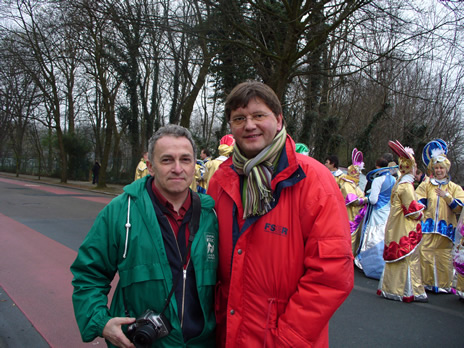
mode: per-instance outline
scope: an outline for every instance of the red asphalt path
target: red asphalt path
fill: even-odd
[[[0,277],[1,285],[10,297],[37,330],[52,347],[89,347],[82,342],[77,325],[74,318],[71,298],[73,289],[71,284],[72,276],[69,268],[76,256],[76,252],[12,219],[0,214],[1,237],[0,246]],[[105,345],[102,339],[100,344]]]
[[[71,283],[72,275],[69,269],[77,254],[75,251],[14,220],[0,213],[0,284],[9,296],[51,347],[73,347],[106,346],[104,340],[100,338],[87,345],[82,342],[74,316],[71,297],[73,289]],[[43,185],[34,188],[57,194],[76,194],[72,191],[68,191]],[[82,197],[76,196],[76,198],[86,199],[103,203],[108,203],[112,198],[88,197]],[[24,186],[32,186],[19,181],[4,179],[0,179],[2,181]]]

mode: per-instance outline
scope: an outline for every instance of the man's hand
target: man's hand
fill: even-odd
[[[114,345],[118,347],[125,348],[136,348],[129,340],[122,331],[121,326],[131,324],[135,322],[135,318],[116,317],[109,320],[105,326],[102,333],[103,337]]]

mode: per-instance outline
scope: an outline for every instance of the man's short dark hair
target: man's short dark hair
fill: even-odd
[[[201,151],[208,157],[212,156],[211,155],[211,154],[208,148],[202,148]]]
[[[331,155],[326,157],[326,161],[328,160],[334,167],[338,169],[339,167],[339,160],[337,156],[335,155]]]
[[[259,98],[264,101],[267,107],[274,113],[276,117],[282,113],[282,107],[279,99],[272,89],[264,83],[256,81],[247,81],[237,85],[228,95],[225,102],[225,111],[226,119],[230,121],[230,116],[232,111],[242,107],[245,108],[251,99]]]
[[[389,161],[383,157],[381,157],[377,159],[375,165],[382,168],[383,167],[388,167],[388,165]]]
[[[165,136],[171,136],[177,138],[184,137],[188,139],[192,146],[194,157],[196,153],[196,146],[192,136],[189,130],[181,126],[177,125],[170,124],[163,127],[159,128],[153,136],[149,139],[148,152],[148,158],[151,164],[153,162],[154,150],[156,142],[161,138]]]
[[[381,156],[387,161],[387,164],[391,162],[394,162],[395,161],[394,158],[393,154],[389,153],[386,153]]]

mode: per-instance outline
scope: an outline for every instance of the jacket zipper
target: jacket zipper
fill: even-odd
[[[185,299],[186,283],[187,273],[187,269],[190,262],[190,258],[185,267],[185,269],[183,264],[182,266],[183,270],[183,276],[182,295],[181,318],[180,321],[181,321],[180,325],[182,329],[183,326],[184,313]],[[171,228],[171,231],[176,240],[176,244],[178,251],[179,257],[182,263],[182,256],[177,240],[177,238],[173,230],[171,225],[169,224]]]
[[[190,262],[190,258],[187,263],[185,268],[183,270],[183,280],[182,299],[182,304],[181,309],[182,307],[181,320],[181,329],[183,326],[184,313],[185,305],[185,297],[186,287],[187,273],[187,269]]]

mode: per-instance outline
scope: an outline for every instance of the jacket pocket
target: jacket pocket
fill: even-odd
[[[124,288],[132,284],[142,282],[153,280],[162,280],[166,278],[162,270],[162,266],[159,264],[152,264],[150,265],[138,265],[134,267],[129,269],[119,270],[120,281],[120,285]]]

